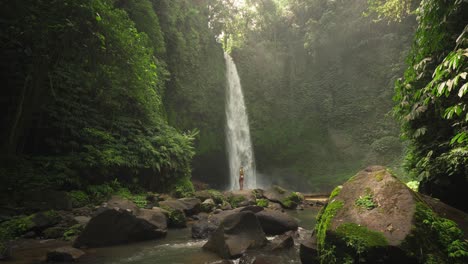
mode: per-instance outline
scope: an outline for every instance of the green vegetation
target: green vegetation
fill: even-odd
[[[294,208],[298,206],[304,199],[303,195],[300,193],[296,192],[292,192],[289,196],[282,200],[281,203],[284,207],[289,208]]]
[[[216,190],[211,189],[207,191],[209,193],[211,198],[215,203],[216,204],[223,204],[224,200],[225,202],[225,198],[224,196],[221,192]]]
[[[72,240],[82,232],[84,228],[84,226],[80,224],[77,224],[72,226],[63,233],[63,239],[66,241],[70,241]]]
[[[372,191],[370,189],[366,189],[366,193],[355,200],[355,205],[359,207],[364,209],[371,210],[377,207],[377,205],[374,200]]]
[[[445,202],[465,210],[467,205],[459,198],[465,196],[467,183],[466,172],[468,157],[466,130],[468,122],[466,118],[466,100],[465,96],[467,89],[466,79],[468,72],[466,21],[467,6],[463,1],[452,1],[431,0],[422,2],[417,11],[418,21],[418,27],[415,35],[412,49],[407,59],[408,67],[404,74],[404,78],[396,82],[395,109],[395,115],[401,122],[403,135],[408,140],[409,145],[406,157],[406,167],[413,178],[421,182],[419,190],[423,193],[431,194]]]
[[[55,211],[51,210],[49,211],[41,212],[37,213],[27,216],[18,216],[10,220],[0,223],[0,241],[4,241],[16,238],[38,227],[44,228],[48,226],[38,226],[38,224],[41,225],[52,225],[57,224],[60,220],[60,215]]]
[[[370,230],[365,227],[352,223],[344,223],[337,227],[336,233],[341,240],[345,242],[346,246],[350,248],[355,256],[358,256],[367,252],[375,248],[382,247],[386,247],[388,244],[387,240],[382,233]]]
[[[342,186],[340,185],[336,187],[335,187],[331,193],[329,197],[329,200],[333,200],[333,198],[334,198],[341,192],[342,188]]]
[[[233,209],[239,207],[239,204],[247,200],[246,199],[244,196],[238,195],[232,195],[227,197],[227,201],[229,202]]]
[[[269,203],[269,200],[267,199],[257,199],[256,201],[256,205],[262,207],[266,207],[264,208],[268,207]]]
[[[435,214],[425,204],[419,203],[416,206],[416,215],[415,224],[412,236],[407,238],[404,242],[403,245],[407,253],[417,258],[418,262],[432,264],[438,263],[443,264],[448,263],[460,264],[468,262],[468,244],[464,239],[463,233],[453,221],[440,217]]]
[[[161,208],[165,210],[169,213],[168,216],[168,225],[171,227],[179,228],[187,226],[186,225],[186,217],[183,211],[170,208],[171,207],[162,206]]]
[[[75,208],[82,207],[87,205],[90,203],[90,199],[88,195],[88,194],[83,191],[77,190],[76,190],[68,193],[70,197],[72,202],[72,206]]]
[[[317,216],[317,224],[315,228],[316,232],[318,247],[320,256],[328,256],[327,251],[331,249],[329,247],[326,243],[326,233],[329,228],[331,221],[335,216],[336,214],[344,205],[342,201],[333,200],[328,204],[324,207],[321,210]]]
[[[21,0],[12,5],[1,4],[2,20],[1,25],[5,30],[0,39],[2,56],[10,62],[2,61],[2,70],[10,85],[1,92],[8,110],[1,113],[3,145],[0,167],[2,180],[1,193],[6,196],[8,190],[45,189],[84,190],[91,184],[101,183],[117,178],[124,183],[135,183],[148,189],[167,192],[175,190],[183,196],[190,192],[191,162],[195,154],[194,145],[198,148],[199,155],[195,157],[195,169],[200,167],[200,161],[209,162],[212,156],[223,157],[223,128],[223,101],[208,103],[212,96],[223,98],[224,64],[221,46],[216,43],[205,13],[208,7],[205,2],[180,1],[126,0],[39,1]],[[86,198],[82,193],[72,192],[72,199],[76,206],[84,205]],[[186,116],[182,109],[191,109]]]

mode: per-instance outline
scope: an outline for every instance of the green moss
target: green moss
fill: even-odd
[[[304,199],[303,195],[297,192],[292,192],[291,195],[290,195],[281,201],[281,203],[284,207],[289,208],[294,208],[301,203]]]
[[[182,211],[173,209],[173,208],[165,206],[161,206],[161,208],[165,210],[169,213],[168,216],[168,224],[169,226],[177,228],[184,227],[186,226],[186,217],[184,213]]]
[[[261,199],[263,196],[263,194],[261,190],[259,189],[254,189],[252,192],[252,193],[255,197],[257,199]]]
[[[346,223],[339,225],[335,232],[346,244],[350,249],[351,247],[357,256],[365,252],[368,252],[370,248],[383,247],[387,246],[388,242],[382,233],[370,230],[365,227],[358,225],[354,223]]]
[[[267,199],[257,199],[256,202],[257,206],[264,207],[268,207],[269,203],[269,200]]]
[[[383,170],[376,172],[375,177],[376,181],[380,182],[381,181],[382,181],[384,176],[386,172],[386,170]]]
[[[415,224],[412,234],[406,238],[402,245],[409,255],[417,258],[419,263],[459,264],[468,263],[468,244],[464,239],[463,233],[453,221],[437,216],[433,211],[424,204],[420,202],[416,204],[415,219]]]
[[[334,198],[341,192],[342,187],[341,185],[336,187],[335,187],[331,193],[329,199],[330,200],[332,200]]]
[[[220,192],[216,190],[212,189],[211,189],[207,191],[209,193],[211,198],[215,203],[216,204],[223,204],[223,201],[225,201],[225,199],[224,195]]]
[[[332,201],[322,209],[319,213],[317,217],[317,223],[316,227],[317,241],[319,247],[319,251],[324,250],[326,232],[328,229],[331,221],[335,216],[339,209],[343,207],[344,203],[341,201],[334,200],[336,201]],[[323,252],[319,253],[322,254]]]
[[[84,227],[82,224],[77,224],[70,227],[70,228],[63,233],[63,239],[67,241],[69,241],[73,240],[73,238],[79,235],[83,231]]]
[[[377,207],[377,205],[374,201],[373,196],[373,192],[368,188],[367,187],[365,195],[361,196],[357,199],[355,201],[355,205],[359,207],[364,209],[371,210]]]
[[[244,202],[247,199],[243,196],[237,195],[233,195],[228,198],[228,202],[230,203],[233,208],[237,208],[238,207],[240,203]]]
[[[70,197],[72,204],[73,207],[76,208],[83,207],[89,204],[90,203],[90,199],[88,195],[85,192],[76,190],[68,193],[69,198]]]

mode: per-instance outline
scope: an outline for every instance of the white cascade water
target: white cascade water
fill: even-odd
[[[225,53],[227,83],[226,102],[226,115],[227,119],[226,134],[226,138],[228,155],[230,172],[230,190],[239,190],[239,171],[242,166],[244,170],[244,189],[252,189],[256,188],[256,176],[254,155],[251,140],[248,119],[241,85],[236,66],[229,55]]]

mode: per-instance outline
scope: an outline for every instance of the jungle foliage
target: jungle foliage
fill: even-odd
[[[463,202],[468,184],[468,130],[468,108],[466,95],[468,87],[467,79],[468,71],[468,5],[466,1],[444,1],[435,0],[431,1],[423,1],[417,10],[418,20],[418,26],[411,51],[407,59],[408,66],[403,78],[396,83],[395,108],[395,115],[401,121],[403,134],[410,143],[406,157],[406,166],[414,178],[421,181],[419,188],[421,192],[435,196],[445,202],[467,210],[466,203]]]
[[[192,124],[187,125],[172,120],[175,112],[191,110],[194,116],[212,109],[194,110],[193,101],[199,101],[196,95],[210,96],[210,88],[219,92],[223,69],[222,48],[215,42],[213,32],[208,27],[205,3],[188,1],[118,0],[42,1],[23,0],[18,1],[4,1],[0,4],[1,14],[1,67],[5,88],[1,92],[3,110],[0,114],[2,143],[1,188],[7,190],[22,190],[42,188],[75,189],[91,183],[98,183],[115,179],[142,185],[154,190],[167,191],[182,186],[186,189],[193,190],[189,181],[195,141],[199,130]],[[213,141],[197,143],[200,149],[220,148]],[[214,65],[218,74],[209,81],[204,78]],[[196,92],[174,99],[173,94],[183,93],[192,89]],[[188,76],[203,75],[195,81],[188,87]],[[208,60],[212,64],[202,71],[197,68]],[[184,100],[188,102],[176,110],[172,110]],[[197,141],[205,140],[210,135],[202,135]],[[183,117],[190,120],[193,116],[189,114]],[[201,82],[207,82],[206,86],[201,87]],[[202,133],[208,130],[202,127]]]

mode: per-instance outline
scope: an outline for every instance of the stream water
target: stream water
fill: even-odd
[[[229,54],[225,53],[227,83],[226,102],[226,141],[228,154],[230,174],[230,190],[239,190],[239,171],[242,166],[245,174],[244,189],[256,189],[256,174],[254,154],[252,146],[248,118],[241,85],[240,80],[235,63]]]
[[[222,259],[215,254],[201,249],[207,240],[196,240],[191,238],[191,231],[189,227],[182,229],[170,229],[166,238],[161,240],[111,247],[93,249],[87,251],[87,257],[80,260],[80,263],[89,264],[152,264],[156,263],[161,264],[213,264]],[[289,214],[298,220],[300,228],[299,229],[300,240],[309,237],[315,224],[315,217],[318,211],[314,209],[307,209],[302,211],[296,210],[287,211]],[[252,255],[275,255],[280,259],[282,263],[300,264],[299,253],[299,248],[297,244],[294,248],[274,254],[270,252],[256,251],[252,251],[247,254]]]

